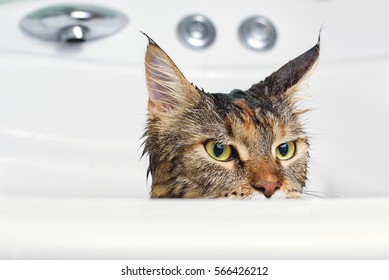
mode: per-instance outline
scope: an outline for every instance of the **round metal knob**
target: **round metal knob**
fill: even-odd
[[[181,20],[178,26],[177,31],[178,36],[181,42],[186,46],[193,49],[203,49],[211,45],[214,41],[216,37],[216,31],[214,26],[209,19],[202,15],[191,15]]]
[[[24,17],[20,23],[21,29],[29,35],[45,40],[63,42],[83,42],[95,39],[109,35],[123,28],[128,23],[128,18],[122,13],[107,8],[91,5],[67,4],[69,5],[55,5],[46,7],[33,12]]]
[[[276,41],[277,37],[277,33],[275,28],[271,21],[264,17],[260,16],[255,16],[245,19],[240,26],[239,31],[239,37],[242,43],[247,47],[253,50],[260,51],[271,49],[274,45]]]

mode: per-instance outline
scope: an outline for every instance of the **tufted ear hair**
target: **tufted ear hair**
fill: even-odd
[[[175,64],[171,59],[151,38],[144,34],[149,40],[145,58],[146,76],[146,80],[149,98],[148,107],[149,118],[154,119],[173,114],[177,111],[195,102],[200,98],[200,94],[191,83],[189,83]]]
[[[270,75],[265,80],[253,85],[248,91],[250,93],[254,96],[260,96],[264,94],[273,95],[278,95],[283,94],[294,88],[301,81],[309,74],[316,64],[318,60],[320,51],[320,34],[317,44],[306,52],[287,63],[278,70]]]

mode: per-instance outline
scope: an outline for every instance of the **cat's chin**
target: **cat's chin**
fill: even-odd
[[[300,192],[290,192],[286,193],[280,190],[278,191],[277,191],[270,197],[272,198],[266,198],[262,193],[258,192],[254,193],[252,197],[249,199],[256,200],[276,200],[295,199],[300,199],[304,198]]]
[[[278,191],[277,191],[270,197],[272,198],[266,198],[263,193],[258,192],[254,193],[252,197],[250,198],[253,200],[283,200],[287,198],[289,198],[287,194],[280,190]]]

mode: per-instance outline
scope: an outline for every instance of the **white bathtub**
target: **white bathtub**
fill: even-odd
[[[101,4],[121,11],[129,17],[129,25],[117,34],[76,47],[67,47],[30,38],[19,30],[18,22],[27,13],[58,1],[15,1],[1,4],[0,79],[0,259],[115,259],[188,258],[246,259],[251,258],[274,259],[328,258],[359,259],[389,257],[389,184],[386,176],[388,167],[387,159],[389,102],[386,85],[389,65],[389,35],[385,1],[376,0],[362,3],[351,1],[278,1],[266,2],[243,0],[220,7],[217,1],[198,0],[189,5],[177,0],[167,12],[160,0],[151,8],[138,1],[114,1],[94,0],[93,4]],[[321,197],[299,200],[236,201],[216,200],[149,200],[146,178],[147,159],[141,159],[141,138],[146,118],[147,93],[144,80],[143,59],[147,41],[137,30],[146,31],[170,54],[189,80],[209,91],[227,92],[234,88],[247,88],[315,44],[320,27],[324,24],[321,61],[303,92],[309,97],[306,106],[315,109],[306,117],[312,145],[308,190]],[[206,15],[216,24],[217,36],[215,44],[205,51],[193,51],[182,46],[176,37],[175,28],[181,17],[198,12]],[[247,17],[256,14],[268,16],[276,26],[279,38],[274,50],[258,53],[243,48],[237,37],[238,25]]]

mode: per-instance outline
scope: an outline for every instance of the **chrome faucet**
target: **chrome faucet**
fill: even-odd
[[[84,5],[70,4],[68,5],[56,5],[43,8],[33,12],[24,17],[20,22],[20,26],[23,31],[29,35],[41,39],[51,41],[74,43],[83,42],[107,36],[123,28],[128,22],[128,18],[122,13],[103,7],[91,5]]]

